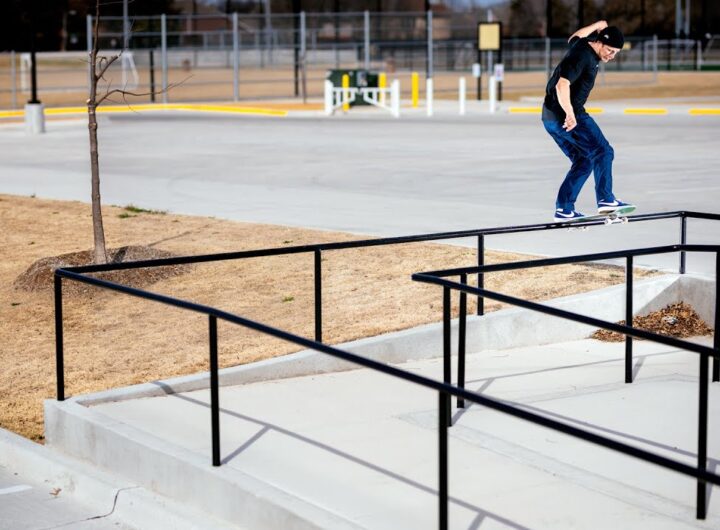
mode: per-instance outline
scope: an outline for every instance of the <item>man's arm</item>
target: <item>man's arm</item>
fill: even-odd
[[[604,20],[600,20],[592,24],[579,29],[569,37],[568,42],[569,42],[576,37],[581,38],[585,38],[596,32],[598,32],[608,27],[608,23]]]
[[[577,124],[570,98],[570,81],[564,77],[560,77],[555,87],[559,103],[566,115],[563,127],[568,132],[572,130]]]

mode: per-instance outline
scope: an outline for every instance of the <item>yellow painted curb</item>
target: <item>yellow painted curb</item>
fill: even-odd
[[[667,109],[655,108],[629,108],[622,111],[626,114],[639,115],[663,115],[668,114]]]
[[[541,113],[541,107],[509,107],[508,110],[509,113]]]
[[[126,106],[125,105],[107,106],[102,106],[97,109],[98,113],[114,113],[148,111],[169,110],[178,110],[231,113],[285,117],[288,115],[288,111],[282,110],[222,105],[194,104],[142,104]],[[58,108],[45,108],[45,115],[57,115],[78,114],[87,112],[87,107],[62,107]],[[19,110],[15,111],[0,111],[0,118],[20,117],[24,116],[24,111]]]
[[[706,109],[690,109],[689,112],[690,115],[720,115],[720,108],[710,108]]]
[[[534,114],[541,113],[541,107],[509,107],[508,110],[509,113],[530,113]],[[599,114],[604,112],[604,109],[600,108],[587,108],[586,111],[590,114]]]

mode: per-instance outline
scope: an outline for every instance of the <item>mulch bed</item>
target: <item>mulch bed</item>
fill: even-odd
[[[33,263],[27,270],[17,277],[13,284],[16,289],[34,292],[48,291],[53,288],[54,269],[87,265],[92,264],[93,256],[92,249],[60,255],[43,258]],[[180,275],[188,271],[191,266],[187,265],[180,266],[164,266],[112,271],[92,274],[92,276],[114,282],[138,288],[152,284],[162,279]],[[145,246],[126,246],[107,250],[108,262],[113,264],[127,262],[175,257],[172,253]],[[74,281],[63,281],[63,291],[80,294],[93,289],[90,285]]]
[[[633,318],[633,327],[663,335],[681,338],[712,335],[713,330],[707,326],[690,305],[680,302],[645,316],[638,316]],[[626,337],[622,334],[606,330],[597,330],[591,337],[598,340],[609,342],[622,342]],[[625,319],[617,323],[625,326]]]

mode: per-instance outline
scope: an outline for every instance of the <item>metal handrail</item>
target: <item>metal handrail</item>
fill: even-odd
[[[70,267],[63,269],[80,273],[89,273],[150,267],[190,264],[208,262],[295,254],[314,253],[315,338],[318,342],[322,341],[322,301],[321,266],[322,252],[328,251],[398,244],[477,237],[477,265],[483,267],[485,259],[485,236],[562,229],[567,229],[568,225],[564,223],[546,223],[442,232],[408,236],[401,236],[350,241],[275,248],[157,259],[121,263]],[[675,218],[681,218],[680,243],[685,244],[687,240],[687,218],[720,220],[720,215],[707,213],[688,211],[669,212],[636,215],[627,217],[630,223]],[[679,273],[685,274],[685,251],[680,253]],[[478,297],[477,314],[484,315],[484,298]],[[583,223],[586,227],[602,225],[603,220]],[[483,273],[478,273],[478,285],[482,288],[484,280]]]
[[[712,381],[720,381],[720,287],[717,276],[720,271],[720,245],[689,245],[685,244],[553,258],[492,265],[465,267],[412,274],[413,280],[443,287],[443,377],[446,384],[451,385],[451,321],[450,314],[451,290],[460,291],[460,306],[458,348],[458,387],[465,388],[466,296],[470,294],[484,297],[545,314],[619,333],[625,334],[625,383],[632,383],[632,337],[639,338],[700,354],[698,440],[698,470],[707,470],[707,443],[709,358],[713,358]],[[632,327],[633,307],[632,287],[633,283],[633,260],[635,256],[676,252],[714,252],[716,257],[715,328],[713,348]],[[483,273],[619,258],[626,257],[626,324],[622,325],[493,291],[480,287],[475,287],[467,285],[467,273]],[[707,483],[699,479],[697,484],[696,515],[698,519],[705,519],[707,512]],[[450,405],[448,401],[445,417],[451,422]],[[447,276],[460,276],[460,282],[448,280]],[[465,405],[463,399],[459,398],[456,406],[462,409]]]
[[[484,273],[497,269],[497,265],[484,265],[484,235],[568,228],[561,222],[376,239],[172,258],[125,263],[62,268],[56,270],[54,277],[56,345],[56,370],[57,400],[65,400],[62,278],[88,284],[207,315],[209,324],[209,356],[211,396],[212,463],[215,467],[221,464],[220,451],[219,380],[217,318],[278,338],[438,391],[439,399],[439,528],[446,529],[448,524],[447,429],[450,424],[450,395],[499,411],[679,472],[698,479],[698,485],[708,483],[720,485],[720,476],[688,465],[519,408],[507,403],[465,390],[462,385],[457,387],[450,384],[449,369],[444,369],[444,381],[440,382],[335,348],[322,343],[321,296],[321,255],[322,251],[478,236],[478,267],[472,268],[478,275],[479,288],[460,286],[462,305],[466,302],[466,294],[478,294],[480,303],[485,295],[490,299],[505,296],[482,288]],[[312,252],[315,258],[315,341],[215,308],[85,275],[89,273],[145,267],[163,266]],[[686,220],[691,217],[720,221],[720,215],[691,212],[672,212],[631,216],[630,222],[681,217],[681,245],[657,248],[681,252],[680,273],[684,272],[684,252],[698,249],[703,246],[686,245]],[[448,364],[450,350],[449,331],[450,315],[449,311],[450,285],[444,285],[444,353]],[[597,321],[598,327],[617,330],[616,324]],[[699,351],[707,366],[707,357],[716,356],[716,352]],[[466,312],[463,306],[461,310],[463,338]],[[588,222],[585,226],[600,225],[602,221]],[[641,330],[631,330],[634,336],[642,336]],[[460,274],[465,282],[469,270]],[[433,281],[453,283],[436,277]],[[412,279],[418,279],[424,275],[418,272]],[[479,302],[477,314],[483,314]],[[570,258],[552,258],[557,261]]]

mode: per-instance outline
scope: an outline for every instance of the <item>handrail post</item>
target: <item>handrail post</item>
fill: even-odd
[[[467,293],[461,290],[460,295],[459,322],[458,343],[458,387],[464,389],[465,387],[465,368],[466,346],[466,332],[467,310]],[[461,409],[465,407],[463,398],[457,397],[457,407]],[[463,273],[460,278],[462,284],[467,285],[467,274]]]
[[[322,265],[321,267],[322,256],[320,248],[314,251],[314,283],[315,317],[315,340],[318,342],[322,342]]]
[[[448,530],[448,426],[450,422],[449,410],[450,404],[449,395],[444,392],[438,392],[439,399],[438,408],[438,428],[439,438],[438,442],[439,458],[438,466],[439,476],[438,488],[439,516],[439,530]]]
[[[627,256],[626,273],[626,308],[625,322],[628,327],[633,327],[633,255]],[[632,383],[633,379],[633,344],[631,335],[625,335],[625,383]]]
[[[716,351],[716,355],[720,354],[720,332],[718,331],[720,328],[720,285],[719,281],[720,275],[720,253],[716,251],[716,261],[715,284],[716,289],[715,294],[715,305],[714,328],[714,337],[713,346]],[[720,381],[720,360],[718,357],[714,357],[712,367],[712,381],[716,382]]]
[[[699,402],[698,433],[698,459],[697,466],[699,471],[706,471],[707,463],[707,432],[708,410],[708,355],[701,352],[700,357],[699,384]],[[707,493],[706,482],[698,478],[697,486],[696,519],[705,519],[707,510],[706,505]]]
[[[451,385],[451,297],[451,291],[449,287],[444,287],[443,290],[443,380],[445,384]],[[446,400],[447,408],[446,413],[447,425],[451,427],[450,400]]]
[[[485,257],[484,246],[484,234],[478,234],[477,261],[478,267],[484,266]],[[480,316],[484,315],[484,297],[478,295],[477,304],[477,315]],[[484,288],[484,273],[478,273],[478,288]]]
[[[54,296],[55,318],[56,363],[56,392],[58,401],[65,401],[64,376],[64,350],[63,329],[62,278],[55,272],[54,279]]]
[[[212,466],[221,466],[220,451],[220,432],[219,409],[219,391],[218,362],[217,329],[217,318],[213,315],[209,315],[209,350],[210,372],[210,389],[211,411],[212,462]]]
[[[687,217],[684,211],[681,214],[681,233],[680,244],[683,245],[687,244]],[[686,270],[686,253],[684,250],[680,252],[680,257],[679,274],[685,274]]]

